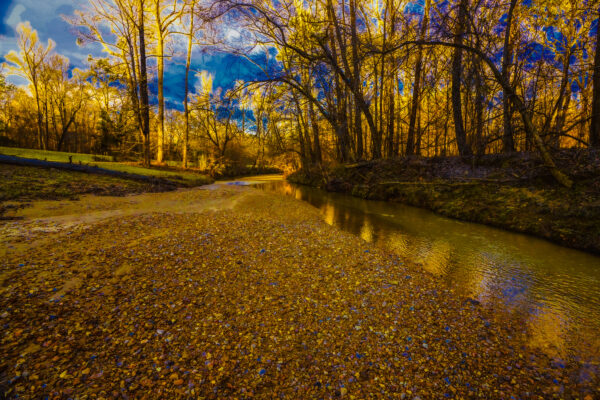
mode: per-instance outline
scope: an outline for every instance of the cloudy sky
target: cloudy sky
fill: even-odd
[[[84,0],[0,0],[0,61],[4,61],[2,56],[12,50],[16,50],[15,39],[15,28],[19,22],[29,21],[33,28],[37,30],[41,41],[45,43],[49,38],[56,42],[56,52],[68,57],[73,67],[85,67],[88,55],[95,57],[103,57],[102,53],[98,46],[90,45],[79,47],[76,42],[72,27],[60,15],[72,15],[76,9],[83,9],[88,2]],[[192,68],[197,71],[206,70],[215,75],[214,82],[215,87],[230,88],[237,79],[250,79],[257,74],[256,68],[247,61],[231,54],[208,52],[202,53],[195,49]],[[167,66],[165,76],[165,93],[169,106],[180,108],[183,100],[184,60],[175,58]],[[23,84],[21,78],[9,77],[9,80],[16,84]],[[238,35],[232,29],[227,36],[234,40]],[[151,91],[155,93],[155,82],[151,82]]]

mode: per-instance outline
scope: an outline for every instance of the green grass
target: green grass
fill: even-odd
[[[128,164],[112,162],[112,157],[96,155],[27,149],[4,147],[0,147],[0,154],[57,162],[69,162],[69,156],[72,156],[72,163],[81,163],[87,165],[95,165],[101,168],[117,171],[140,175],[154,177],[169,179],[185,186],[195,186],[212,183],[212,179],[205,175],[199,173],[188,171],[176,171],[159,168],[146,168],[139,166]]]
[[[188,171],[175,171],[158,168],[147,168],[140,166],[111,162],[96,162],[91,165],[97,165],[98,167],[117,171],[140,175],[164,178],[178,181],[185,184],[199,185],[200,184],[207,184],[212,182],[211,178],[205,175],[199,173]]]
[[[57,162],[69,162],[69,156],[72,156],[72,163],[91,163],[99,161],[112,161],[112,156],[107,156],[62,152],[41,150],[5,147],[0,147],[0,154],[15,156],[26,158],[36,159]]]
[[[52,169],[8,165],[0,164],[0,215],[2,215],[3,208],[2,203],[9,201],[21,202],[42,199],[47,200],[70,199],[82,194],[122,195],[133,193],[154,192],[172,189],[172,187],[164,187],[157,184],[145,183],[132,180],[102,175]]]

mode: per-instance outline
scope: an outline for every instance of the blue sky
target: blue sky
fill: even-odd
[[[85,67],[88,56],[99,57],[104,56],[97,45],[88,45],[80,48],[76,43],[72,28],[60,15],[72,15],[74,11],[88,5],[88,0],[0,0],[0,63],[4,54],[15,49],[15,26],[22,21],[29,21],[33,28],[37,30],[41,40],[45,42],[50,38],[56,42],[56,51],[69,58],[73,67]],[[196,71],[206,70],[214,74],[214,87],[230,88],[236,80],[251,80],[260,74],[256,67],[246,60],[231,54],[203,52],[196,48],[193,59],[192,69]],[[167,62],[165,81],[165,93],[168,107],[181,108],[183,98],[184,60],[175,58]],[[527,53],[532,62],[543,54],[548,62],[553,62],[554,54],[550,48],[541,49],[542,45],[531,43],[533,51]],[[225,30],[224,35],[228,37],[240,37],[227,23],[222,23],[220,28]],[[418,14],[422,0],[417,0],[412,5],[412,11]],[[549,26],[546,33],[559,37],[560,33]],[[20,78],[8,77],[11,82],[18,84],[25,83]],[[151,93],[156,93],[156,82],[150,82]],[[501,50],[498,51],[496,62],[500,60]],[[595,34],[596,23],[589,34]],[[503,26],[501,15],[499,27]],[[524,0],[523,4],[527,4],[529,0]]]
[[[24,21],[29,21],[33,28],[37,30],[41,41],[45,43],[49,38],[56,42],[56,52],[68,57],[73,67],[85,67],[88,56],[99,57],[105,56],[97,45],[87,45],[83,47],[79,47],[76,42],[72,27],[62,19],[61,15],[72,15],[75,10],[88,4],[88,0],[0,0],[0,61],[3,61],[3,56],[11,50],[16,50],[15,39],[15,28],[18,23]],[[244,59],[231,54],[219,53],[201,53],[200,49],[196,47],[192,63],[192,70],[206,70],[214,74],[214,87],[230,88],[237,79],[252,79],[257,73],[257,69]],[[168,62],[165,74],[165,93],[168,107],[181,108],[183,98],[184,60],[175,58]],[[8,77],[11,82],[21,84],[25,82],[17,77]],[[156,82],[150,82],[150,90],[156,94]]]

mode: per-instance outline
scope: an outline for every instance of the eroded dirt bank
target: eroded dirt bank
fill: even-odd
[[[436,158],[412,157],[366,162],[332,168],[297,172],[288,177],[289,181],[346,194],[365,199],[397,202],[428,209],[444,216],[466,221],[479,223],[533,235],[566,246],[600,254],[600,152],[583,150],[564,150],[556,155],[557,165],[575,181],[573,188],[568,189],[557,184],[534,154],[488,155],[469,163],[457,157],[444,157]]]

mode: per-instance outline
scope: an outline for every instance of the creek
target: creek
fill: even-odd
[[[258,189],[287,195],[309,203],[318,209],[326,222],[342,230],[358,235],[366,241],[382,246],[444,280],[463,294],[483,303],[493,302],[509,312],[520,313],[527,326],[527,330],[533,345],[543,348],[556,357],[572,356],[599,359],[600,339],[600,257],[554,244],[539,238],[482,225],[445,218],[427,210],[396,203],[366,200],[291,183],[276,179],[257,182],[250,178],[251,183]]]

